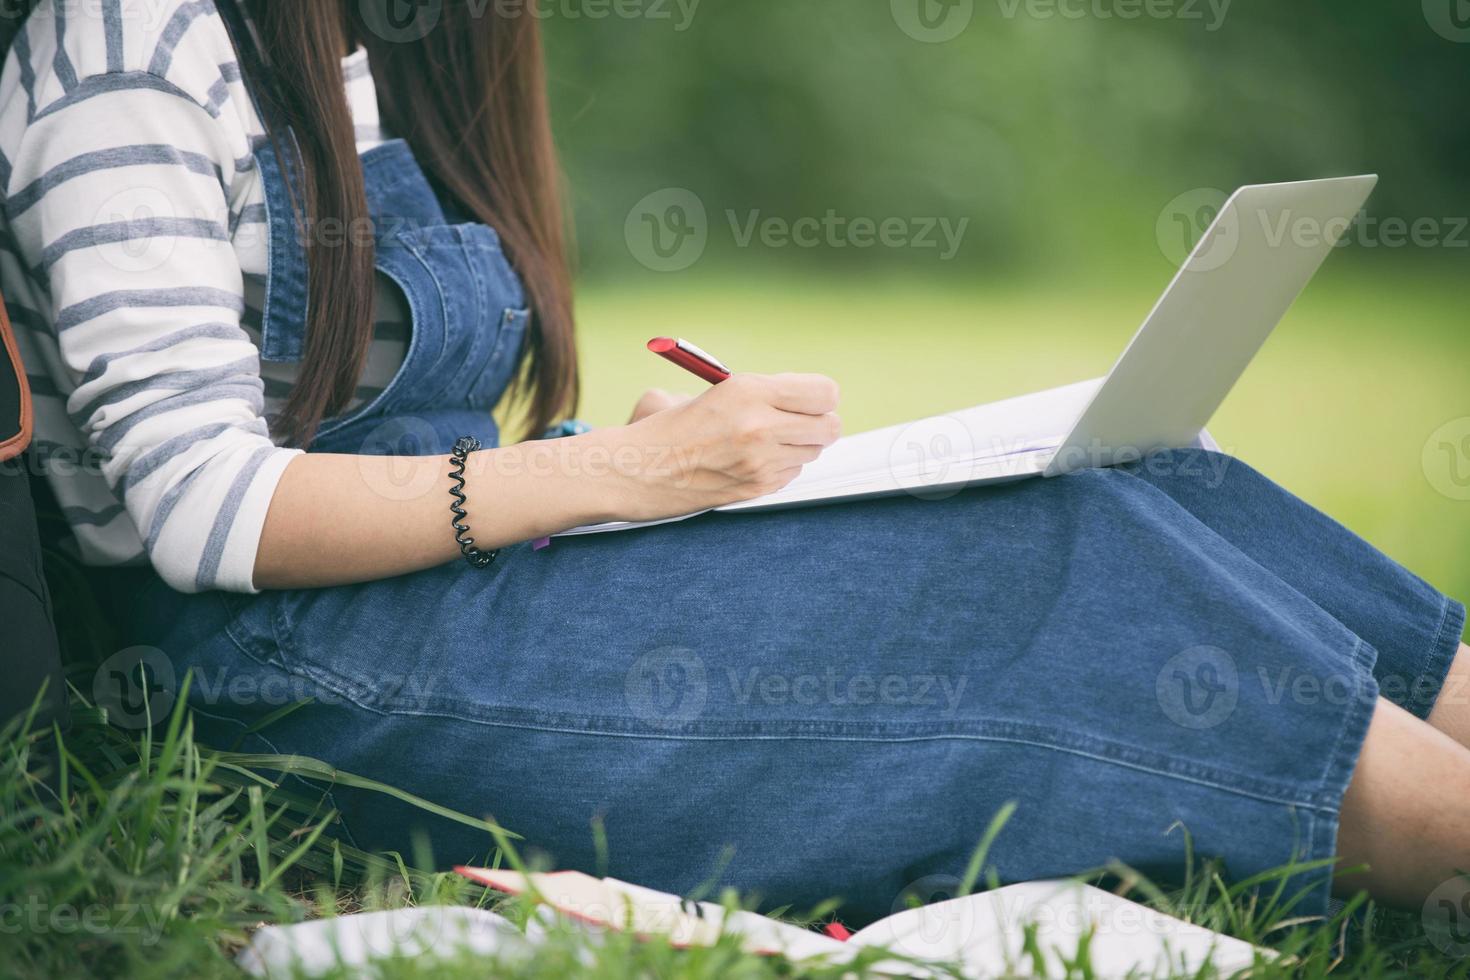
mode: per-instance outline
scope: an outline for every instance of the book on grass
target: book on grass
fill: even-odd
[[[496,890],[540,901],[565,919],[589,928],[628,932],[642,938],[660,937],[676,947],[704,947],[731,938],[747,953],[782,956],[797,962],[847,963],[866,951],[871,969],[895,976],[952,976],[954,970],[967,977],[1065,975],[1068,965],[1086,961],[1092,977],[1196,976],[1211,970],[1224,977],[1277,957],[1275,953],[1166,915],[1081,882],[1057,880],[1022,883],[897,912],[853,934],[834,926],[825,934],[749,912],[706,902],[695,902],[614,879],[564,872],[525,875],[514,871],[459,867],[456,872]]]
[[[721,512],[759,511],[900,494],[935,495],[971,486],[1045,476],[1131,461],[1152,451],[1198,445],[1207,423],[1282,317],[1344,235],[1376,183],[1375,175],[1241,187],[1226,201],[1107,377],[845,437],[830,447],[785,488],[765,496],[717,508]],[[565,535],[619,531],[668,521],[607,523],[571,529]]]

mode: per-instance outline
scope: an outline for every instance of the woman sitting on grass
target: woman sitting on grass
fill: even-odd
[[[490,411],[516,391],[537,434],[574,408],[578,386],[570,286],[536,19],[519,6],[442,3],[430,30],[407,30],[378,2],[184,2],[47,0],[19,28],[0,82],[5,223],[3,277],[38,385],[42,447],[85,464],[46,467],[84,555],[96,565],[148,560],[131,603],[143,638],[195,675],[194,706],[215,740],[318,757],[524,833],[562,868],[595,868],[594,819],[604,822],[611,875],[670,891],[690,890],[730,856],[721,881],[783,904],[842,897],[853,920],[885,913],[911,881],[960,871],[988,818],[1010,800],[1019,806],[992,855],[1007,880],[1074,874],[1116,859],[1163,878],[1182,868],[1188,833],[1237,880],[1298,859],[1304,911],[1320,910],[1331,886],[1411,906],[1470,861],[1470,720],[1463,608],[1243,464],[1196,451],[927,501],[897,498],[754,516],[719,515],[535,549],[526,542],[581,524],[674,517],[779,489],[838,436],[837,385],[818,375],[740,375],[688,401],[646,394],[626,426],[525,442],[503,441]],[[339,788],[342,832],[363,847],[406,844],[414,811]],[[492,845],[465,826],[432,826],[435,857],[470,861]],[[450,453],[462,449],[469,548],[450,529]]]

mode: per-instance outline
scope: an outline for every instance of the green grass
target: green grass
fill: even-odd
[[[768,274],[750,281],[685,275],[645,276],[622,285],[584,289],[580,311],[586,394],[582,415],[600,425],[624,420],[638,393],[650,386],[697,392],[693,382],[643,350],[644,341],[657,334],[686,335],[743,371],[811,370],[832,375],[842,383],[845,429],[855,432],[1105,374],[1168,280],[1171,269],[1161,261],[1115,275],[1109,282],[935,284],[904,279],[808,279]],[[1367,275],[1337,257],[1297,303],[1226,402],[1210,429],[1224,447],[1348,526],[1443,590],[1470,599],[1470,501],[1441,493],[1450,474],[1442,466],[1427,473],[1422,458],[1426,442],[1444,423],[1469,416],[1470,340],[1464,270],[1394,270]]]
[[[430,864],[427,853],[408,863],[397,854],[365,855],[330,838],[336,815],[325,803],[323,788],[337,781],[393,792],[304,758],[243,756],[198,745],[182,697],[173,714],[142,734],[121,732],[74,691],[74,728],[63,740],[55,730],[25,733],[19,720],[0,733],[0,976],[23,978],[83,977],[240,977],[233,959],[258,925],[365,910],[435,904],[493,907],[523,925],[532,911],[524,901],[498,905],[494,895],[454,875],[413,870]],[[1254,977],[1463,977],[1467,966],[1439,954],[1416,915],[1382,912],[1360,897],[1328,924],[1299,918],[1283,882],[1297,867],[1226,885],[1212,864],[1191,862],[1181,887],[1165,891],[1123,867],[1102,869],[1110,886],[1147,905],[1282,952],[1281,962],[1257,964]],[[799,965],[742,953],[728,937],[714,948],[685,951],[616,934],[597,941],[572,927],[553,927],[531,959],[384,962],[372,974],[383,977],[666,978],[866,977],[879,952],[846,969],[830,964]],[[470,817],[457,817],[484,829],[487,861],[519,863],[511,834]],[[984,847],[1005,829],[1002,813],[980,843],[965,879],[985,887],[995,884]],[[1084,954],[1068,976],[1091,976]],[[816,909],[795,921],[813,921],[829,914]],[[1029,975],[1031,960],[1022,960],[1016,975]],[[300,777],[289,789],[282,774]]]

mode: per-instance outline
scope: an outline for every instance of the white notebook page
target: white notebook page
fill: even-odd
[[[789,485],[776,493],[719,508],[726,512],[781,508],[847,497],[891,494],[924,487],[975,482],[1039,473],[1041,467],[1027,463],[1059,446],[1103,381],[1095,379],[844,437],[826,450]],[[609,523],[572,529],[561,536],[617,531],[683,520],[696,513],[658,521]],[[1007,459],[1017,461],[1013,473],[1007,473]]]

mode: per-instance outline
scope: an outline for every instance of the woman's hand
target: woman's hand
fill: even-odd
[[[629,424],[636,423],[655,413],[692,401],[692,396],[671,393],[661,389],[652,389],[644,393],[635,406]]]
[[[689,400],[680,401],[671,395],[661,409],[643,415],[624,428],[603,433],[617,442],[613,450],[625,461],[637,464],[617,466],[620,516],[629,520],[650,520],[678,516],[768,494],[784,487],[840,435],[840,421],[835,413],[839,398],[838,384],[824,376],[808,374],[755,375],[741,373]]]

